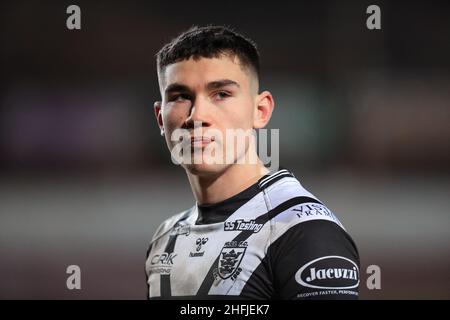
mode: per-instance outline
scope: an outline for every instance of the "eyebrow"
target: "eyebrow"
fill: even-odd
[[[210,82],[206,85],[207,90],[212,90],[232,85],[237,87],[240,88],[240,85],[235,81],[228,79],[220,79],[222,80],[218,80]],[[165,90],[165,94],[168,95],[169,93],[178,92],[190,92],[191,90],[189,87],[183,84],[179,83],[171,83]]]
[[[178,83],[171,83],[165,90],[165,94],[168,95],[169,93],[176,92],[189,92],[190,90],[188,86]]]
[[[213,81],[208,83],[206,86],[207,89],[211,90],[220,88],[226,86],[233,85],[239,88],[240,88],[240,85],[236,82],[232,80],[228,79],[223,79],[221,80]]]

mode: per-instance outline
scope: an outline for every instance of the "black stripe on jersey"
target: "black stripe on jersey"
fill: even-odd
[[[161,274],[160,277],[160,292],[162,297],[172,297],[171,293],[170,274]],[[165,249],[165,252],[170,255],[174,251],[176,240],[178,236],[177,232],[174,234],[169,236],[169,239]],[[185,214],[175,223],[174,227],[176,227],[179,223],[183,221],[189,217],[190,211],[189,212]]]
[[[161,274],[160,277],[160,288],[161,296],[165,296],[170,297],[171,293],[170,274]],[[165,252],[170,255],[173,252],[178,234],[173,234],[175,235],[170,235],[168,242],[165,249]]]
[[[264,214],[259,216],[255,219],[255,223],[260,224],[264,224],[279,214],[294,206],[305,203],[315,203],[322,204],[321,202],[313,198],[302,196],[292,198],[282,203],[276,207]],[[214,281],[213,273],[215,268],[218,264],[220,257],[220,253],[211,266],[198,291],[196,296],[207,296],[210,289]],[[249,238],[254,232],[251,230],[245,230],[238,234],[232,241],[243,241]]]

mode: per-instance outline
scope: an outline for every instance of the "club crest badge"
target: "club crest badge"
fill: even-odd
[[[217,275],[224,280],[230,278],[234,281],[242,270],[239,266],[245,254],[247,247],[247,242],[237,241],[229,241],[231,242],[226,242],[220,253],[217,271]]]

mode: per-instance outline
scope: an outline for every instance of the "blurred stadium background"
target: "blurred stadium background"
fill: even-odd
[[[165,218],[192,205],[193,199],[183,170],[171,164],[170,156],[155,124],[152,105],[159,96],[153,55],[170,38],[194,24],[225,24],[233,27],[257,41],[262,57],[262,88],[271,90],[275,97],[276,109],[270,128],[280,128],[280,164],[292,169],[303,185],[323,200],[340,218],[358,244],[362,261],[361,299],[450,299],[450,293],[450,18],[450,1],[317,1],[280,1],[268,3],[260,1],[159,1],[75,1],[82,11],[82,30],[69,32],[65,27],[68,1],[8,1],[1,4],[0,153],[0,299],[144,299],[146,291],[144,267],[146,248],[155,229]],[[368,4],[378,4],[382,11],[382,31],[368,31],[365,26]],[[82,290],[67,291],[65,269],[70,264],[80,265],[82,272]],[[380,265],[382,274],[382,290],[368,290],[365,285],[367,265]]]

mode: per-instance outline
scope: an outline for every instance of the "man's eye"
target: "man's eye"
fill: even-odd
[[[186,100],[190,100],[190,97],[186,94],[176,94],[178,95],[173,95],[175,96],[170,97],[169,101],[178,102],[182,102]]]
[[[231,94],[225,91],[220,91],[216,93],[215,96],[217,98],[220,100],[224,99],[231,96]]]

